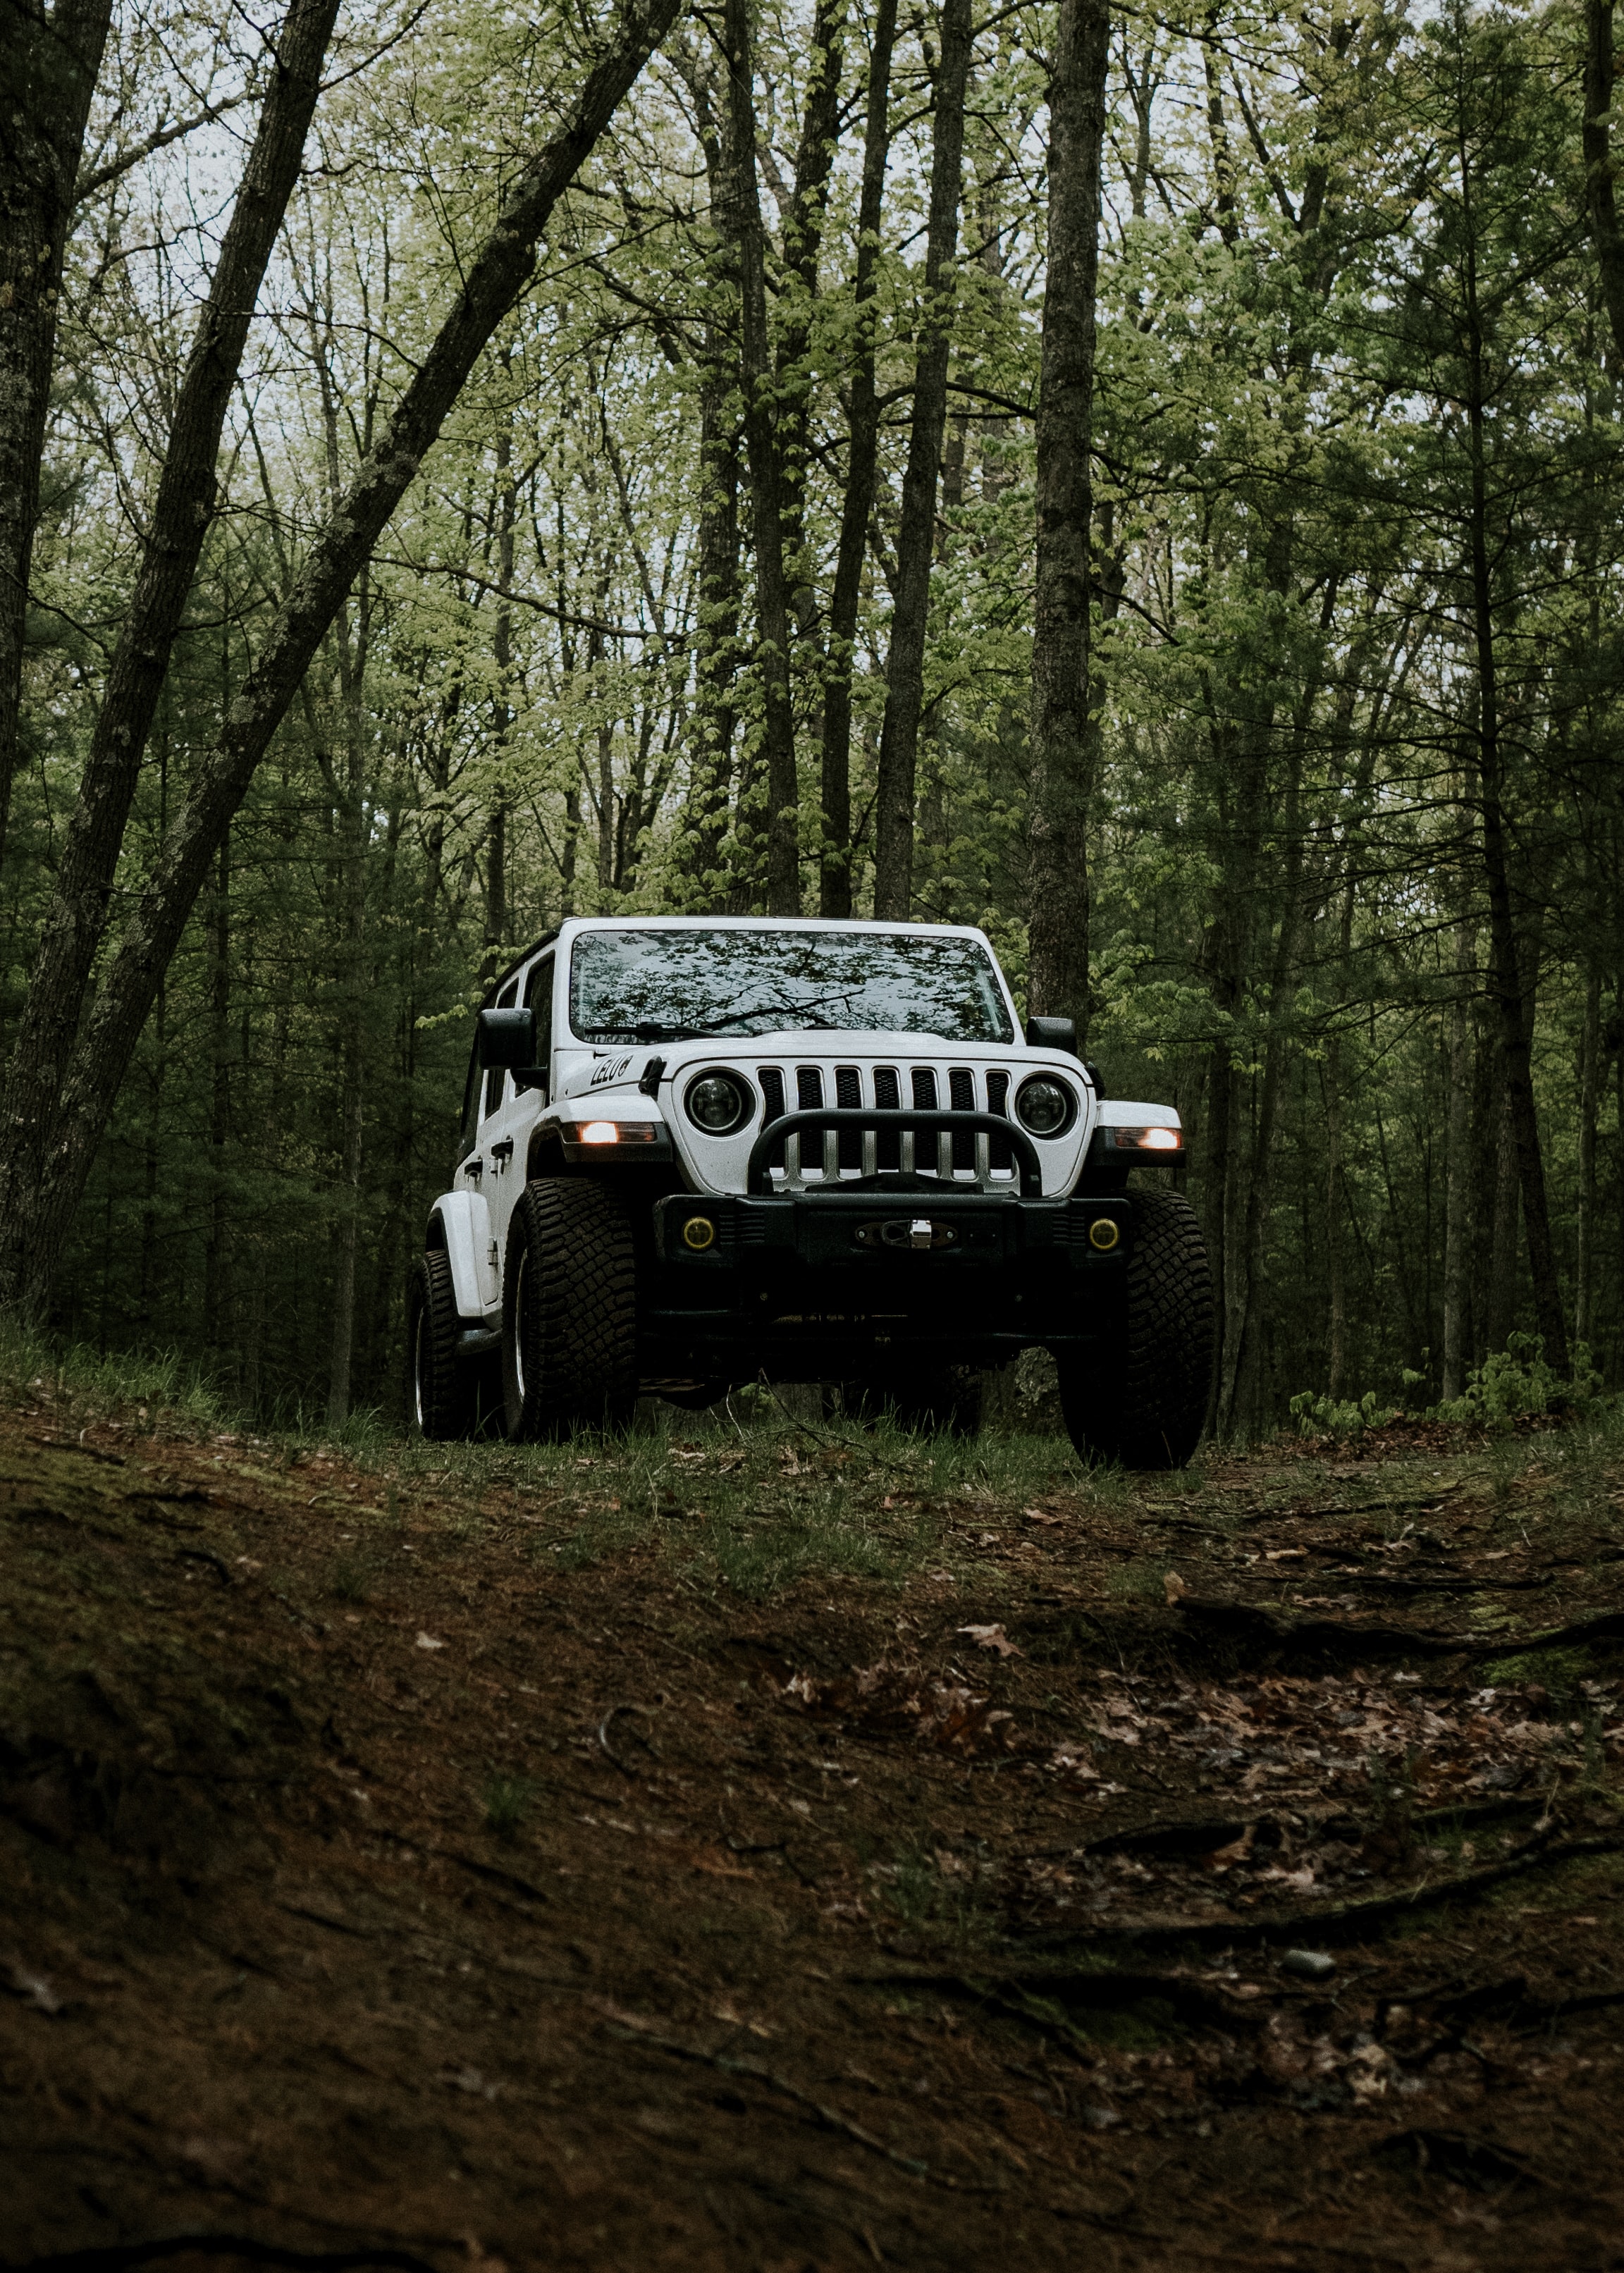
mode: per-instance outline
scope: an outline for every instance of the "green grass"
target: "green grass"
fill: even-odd
[[[870,1865],[869,1877],[883,1907],[906,1930],[968,1950],[984,1946],[997,1937],[997,1923],[975,1864],[944,1872],[937,1857],[913,1846],[901,1849],[890,1865]]]
[[[331,1567],[328,1582],[332,1596],[342,1602],[360,1604],[369,1601],[377,1574],[377,1563],[370,1557],[346,1554],[336,1557]]]
[[[492,1769],[487,1775],[479,1796],[484,1812],[485,1828],[495,1836],[509,1841],[515,1838],[530,1814],[536,1797],[536,1786],[527,1778]]]
[[[0,1392],[10,1404],[71,1405],[79,1426],[117,1416],[160,1431],[187,1436],[233,1428],[237,1420],[205,1369],[172,1353],[103,1354],[82,1344],[57,1344],[13,1324],[0,1325]]]
[[[1166,1597],[1165,1573],[1172,1566],[1161,1561],[1136,1559],[1126,1563],[1113,1564],[1107,1572],[1108,1591],[1114,1596],[1164,1602]]]

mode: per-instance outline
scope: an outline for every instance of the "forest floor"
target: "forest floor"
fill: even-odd
[[[255,1437],[44,1375],[14,1385],[0,1430],[0,2263],[52,2266],[702,2269],[780,2273],[869,2265],[1582,2272],[1623,2265],[1624,1429],[1613,1422],[1492,1441],[1398,1427],[1351,1451],[1291,1445],[1155,1478],[1086,1470],[1050,1439],[929,1440],[784,1421],[529,1452]]]

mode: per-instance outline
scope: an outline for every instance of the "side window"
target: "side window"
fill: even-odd
[[[503,1068],[492,1067],[486,1070],[482,1111],[483,1116],[488,1116],[496,1111],[501,1101],[506,1076]],[[514,1007],[517,1000],[519,981],[516,978],[500,991],[494,1007],[503,1009]]]
[[[535,1014],[536,1042],[536,1066],[550,1077],[550,1061],[553,1015],[552,994],[555,959],[549,954],[534,964],[525,979],[523,999],[525,1006],[532,1009]]]

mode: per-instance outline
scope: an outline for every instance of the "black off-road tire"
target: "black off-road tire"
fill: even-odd
[[[1132,1247],[1127,1267],[1127,1322],[1125,1343],[1119,1363],[1112,1365],[1090,1355],[1067,1354],[1059,1365],[1061,1400],[1068,1432],[1079,1454],[1115,1459],[1132,1469],[1163,1470],[1185,1467],[1199,1442],[1209,1399],[1214,1360],[1213,1281],[1196,1213],[1182,1197],[1169,1191],[1134,1193]]]
[[[594,1178],[540,1178],[529,1182],[514,1208],[508,1239],[504,1285],[502,1354],[505,1416],[508,1437],[523,1441],[553,1440],[583,1429],[627,1426],[636,1402],[635,1274],[631,1227],[623,1202],[607,1184]]]
[[[449,1258],[442,1249],[422,1255],[410,1273],[407,1291],[407,1396],[409,1425],[415,1433],[432,1441],[462,1440],[472,1435],[477,1421],[477,1390],[471,1369],[459,1362],[455,1350],[461,1321],[455,1306]]]

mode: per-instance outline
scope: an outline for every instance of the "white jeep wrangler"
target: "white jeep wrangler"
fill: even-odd
[[[1184,1137],[1171,1107],[1105,1100],[1098,1071],[1079,1062],[1071,1021],[1032,1018],[1021,1036],[1009,988],[983,934],[964,927],[756,918],[606,917],[568,920],[504,973],[478,1016],[453,1188],[436,1200],[409,1294],[410,1395],[416,1425],[431,1438],[468,1435],[499,1358],[506,1432],[524,1440],[626,1422],[640,1392],[699,1407],[743,1380],[824,1381],[915,1421],[974,1425],[973,1376],[1036,1345],[1055,1354],[1067,1426],[1078,1448],[1147,1468],[1184,1465],[1200,1437],[1214,1361],[1208,1265],[1193,1212],[1172,1191],[1127,1189],[1133,1166],[1177,1159]]]

